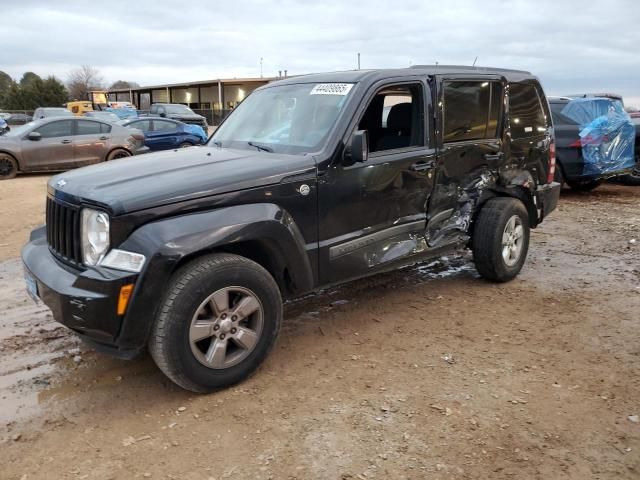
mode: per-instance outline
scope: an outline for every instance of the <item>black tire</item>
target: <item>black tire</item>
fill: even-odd
[[[483,278],[496,282],[505,282],[511,280],[518,275],[526,259],[529,243],[530,230],[528,213],[523,203],[515,198],[497,197],[487,201],[480,211],[476,220],[472,240],[472,248],[475,265],[477,270]],[[508,260],[513,264],[508,263],[503,256],[503,236],[508,223],[514,217],[522,228],[520,249],[517,258]]]
[[[603,182],[600,180],[593,180],[589,181],[565,181],[572,190],[580,192],[588,192],[593,190],[599,186]]]
[[[554,175],[554,181],[560,184],[561,188],[564,184],[564,176],[562,170],[562,168],[559,162],[556,162],[555,170]]]
[[[106,161],[109,161],[117,159],[124,158],[132,156],[132,154],[128,151],[124,149],[116,149],[112,151],[107,155]]]
[[[0,153],[0,180],[6,180],[10,179],[15,178],[18,172],[18,164],[15,158],[8,154],[4,153]]]
[[[180,268],[174,275],[161,305],[151,333],[149,351],[156,364],[167,377],[184,389],[200,393],[206,393],[238,383],[252,374],[265,359],[273,346],[279,332],[282,316],[282,301],[279,289],[273,277],[260,265],[246,258],[237,255],[221,253],[201,257]],[[213,293],[229,288],[241,287],[253,293],[258,300],[261,308],[261,331],[253,348],[239,363],[223,368],[208,367],[197,358],[190,340],[190,330],[194,316]],[[234,348],[235,343],[227,340]],[[217,336],[222,337],[219,329]]]
[[[186,148],[194,146],[191,142],[182,142],[179,146],[178,148]]]

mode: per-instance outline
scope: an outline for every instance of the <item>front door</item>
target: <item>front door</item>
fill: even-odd
[[[23,160],[21,166],[26,170],[45,170],[49,169],[64,170],[73,167],[74,161],[73,136],[73,120],[68,119],[48,122],[32,131],[40,134],[40,140],[31,140],[25,135],[22,140],[22,150]]]
[[[415,80],[396,83],[380,83],[372,88],[352,124],[352,131],[367,130],[369,141],[369,157],[367,161],[348,166],[339,161],[329,167],[327,172],[319,177],[319,227],[320,283],[327,284],[360,276],[421,252],[425,248],[424,235],[427,203],[432,189],[436,149],[428,148],[425,112],[430,98],[428,87],[421,78]]]
[[[482,183],[487,177],[486,172],[495,171],[505,163],[501,139],[503,128],[503,94],[505,83],[501,77],[491,76],[461,78],[457,76],[453,78],[437,78],[438,87],[438,118],[439,142],[438,170],[433,194],[429,206],[427,231],[426,235],[430,247],[437,247],[460,240],[460,235],[466,235],[473,211],[471,203],[482,187]]]
[[[179,124],[170,120],[158,119],[154,119],[152,122],[152,130],[146,133],[145,143],[151,150],[164,150],[174,148],[178,146],[178,142]]]

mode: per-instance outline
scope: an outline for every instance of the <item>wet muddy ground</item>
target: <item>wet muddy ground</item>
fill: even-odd
[[[229,478],[294,479],[503,479],[640,479],[640,259],[640,189],[606,185],[585,196],[564,192],[559,209],[533,234],[529,258],[521,275],[512,283],[497,285],[478,279],[468,255],[463,254],[349,284],[288,304],[282,334],[272,355],[251,379],[233,388],[203,397],[183,392],[164,378],[148,357],[126,363],[91,351],[54,322],[45,307],[35,304],[25,295],[16,245],[22,244],[20,222],[6,210],[0,211],[1,225],[16,224],[0,233],[0,244],[6,245],[0,273],[0,478],[15,479],[225,479]],[[25,185],[41,182],[41,177],[26,177]],[[39,211],[24,214],[38,220]]]

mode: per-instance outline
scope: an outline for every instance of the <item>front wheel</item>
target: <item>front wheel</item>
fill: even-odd
[[[15,159],[11,156],[7,154],[0,153],[0,180],[5,180],[14,178],[17,174],[18,170],[18,165]]]
[[[515,198],[497,197],[487,201],[480,211],[476,220],[472,241],[473,256],[476,268],[482,277],[495,282],[506,282],[516,277],[522,268],[528,252],[530,230],[528,213],[523,203]]]
[[[180,269],[173,277],[154,325],[149,344],[149,349],[153,359],[166,376],[178,385],[187,390],[204,393],[235,384],[253,373],[264,360],[274,344],[280,328],[282,313],[282,302],[280,292],[274,278],[260,265],[241,256],[229,254],[214,254],[197,259]]]

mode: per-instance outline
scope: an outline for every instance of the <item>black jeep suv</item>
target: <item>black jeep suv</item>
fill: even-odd
[[[489,281],[505,282],[519,274],[527,254],[530,233],[557,205],[560,184],[554,183],[554,141],[547,101],[537,79],[528,72],[439,65],[392,70],[354,71],[303,76],[271,83],[253,92],[220,126],[206,146],[147,155],[135,161],[115,161],[54,176],[49,182],[45,226],[34,230],[22,253],[28,290],[51,308],[56,319],[97,347],[127,358],[147,347],[160,369],[179,386],[201,393],[238,382],[259,367],[276,340],[282,317],[282,301],[333,284],[425,260],[464,245],[472,249],[477,270]]]

